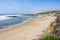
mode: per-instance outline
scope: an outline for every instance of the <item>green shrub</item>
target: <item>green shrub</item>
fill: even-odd
[[[60,36],[59,35],[58,40],[60,40]]]
[[[45,35],[42,39],[43,40],[58,40],[58,36],[54,34],[49,34]]]

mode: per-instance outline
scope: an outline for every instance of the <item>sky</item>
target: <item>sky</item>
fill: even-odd
[[[56,10],[60,10],[60,0],[0,0],[0,13],[16,13],[25,14],[28,13],[26,14],[36,13],[48,11]]]

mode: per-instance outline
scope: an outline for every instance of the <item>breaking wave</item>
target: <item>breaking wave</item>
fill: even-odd
[[[10,17],[4,16],[0,16],[0,20],[1,20],[12,19]]]

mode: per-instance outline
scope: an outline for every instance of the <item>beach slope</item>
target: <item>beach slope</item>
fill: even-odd
[[[53,16],[54,17],[48,16],[40,18],[34,18],[30,20],[30,21],[25,23],[21,25],[17,24],[19,25],[16,25],[16,27],[12,28],[2,31],[0,31],[0,40],[29,40],[38,39],[40,35],[43,35],[43,30],[46,30],[51,22],[55,20],[57,18]]]

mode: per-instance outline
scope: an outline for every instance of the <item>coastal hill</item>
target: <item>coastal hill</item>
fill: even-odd
[[[60,14],[60,10],[54,10],[56,11],[52,11],[42,12],[38,13],[35,15],[42,16],[40,15],[44,16],[53,15]]]
[[[60,13],[60,10],[56,10],[54,11],[50,11],[38,13],[36,14],[44,14],[55,13]]]

